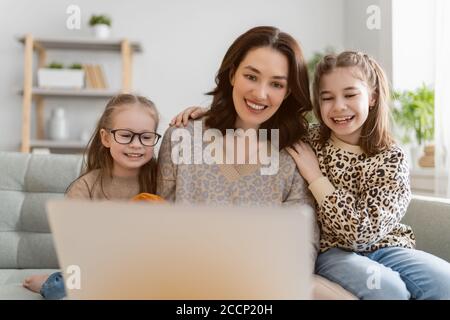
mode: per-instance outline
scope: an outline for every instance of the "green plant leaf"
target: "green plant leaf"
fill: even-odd
[[[111,19],[106,15],[92,15],[89,21],[89,25],[92,26],[99,24],[104,24],[110,26],[111,26]]]
[[[56,69],[63,69],[64,67],[62,63],[56,62],[51,62],[47,67],[47,68]]]
[[[68,69],[74,69],[79,70],[83,68],[82,65],[83,64],[78,63],[74,63],[68,67],[70,68]]]
[[[412,130],[417,141],[420,144],[434,140],[434,89],[430,88],[424,84],[415,90],[402,92],[394,91],[391,95],[394,101],[397,101],[399,105],[396,109],[394,106],[392,113],[394,122],[406,130]]]

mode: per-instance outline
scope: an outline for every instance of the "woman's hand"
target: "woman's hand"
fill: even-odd
[[[186,109],[181,112],[171,120],[170,125],[171,126],[173,126],[180,127],[181,125],[186,126],[190,118],[192,119],[196,119],[203,116],[203,115],[210,109],[197,106],[193,106]]]
[[[300,141],[294,144],[292,149],[290,146],[286,148],[287,152],[291,155],[295,162],[300,173],[306,181],[310,184],[317,179],[323,176],[319,166],[318,160],[312,148],[306,143]]]

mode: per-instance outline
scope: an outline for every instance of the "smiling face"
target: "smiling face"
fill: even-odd
[[[251,128],[258,129],[260,125],[272,117],[280,107],[288,92],[288,72],[289,68],[287,59],[283,54],[276,50],[269,47],[261,47],[249,51],[239,65],[236,71],[231,77],[231,84],[233,88],[232,96],[234,105],[237,115],[235,124],[236,128],[248,129]]]
[[[112,133],[104,128],[100,132],[102,143],[105,147],[110,149],[110,153],[114,161],[113,170],[113,175],[118,176],[137,176],[141,167],[151,160],[153,156],[153,147],[145,146],[141,144],[138,136],[134,136],[133,140],[128,144],[120,144],[115,141]],[[129,130],[135,133],[150,132],[154,132],[156,127],[156,123],[152,114],[147,108],[139,105],[124,106],[113,115],[113,123],[110,129],[124,129]]]
[[[365,82],[357,77],[358,69],[354,67],[338,67],[328,73],[323,75],[320,81],[319,96],[320,111],[321,117],[326,126],[333,132],[336,137],[345,142],[350,144],[357,145],[360,138],[362,127],[368,117],[369,107],[375,103],[375,99],[371,97],[371,93]]]

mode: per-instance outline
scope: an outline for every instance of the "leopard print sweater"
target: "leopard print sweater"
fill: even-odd
[[[323,252],[332,247],[337,247],[356,252],[370,252],[385,247],[399,246],[414,249],[415,237],[410,227],[399,223],[405,213],[411,198],[411,194],[409,182],[409,168],[403,152],[398,146],[394,146],[374,156],[367,156],[360,147],[347,144],[333,136],[323,145],[319,144],[319,126],[312,126],[310,131],[308,139],[318,158],[323,177],[312,182],[309,187],[317,202],[318,222],[321,230],[320,251]]]

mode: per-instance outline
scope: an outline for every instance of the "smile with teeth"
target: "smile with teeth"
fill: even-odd
[[[331,118],[335,123],[340,124],[346,123],[352,120],[356,116],[352,115],[354,116],[339,117],[335,117]]]
[[[265,105],[259,105],[251,102],[247,100],[245,100],[248,107],[254,110],[261,111],[259,110],[263,110],[268,107]]]
[[[127,157],[134,158],[139,158],[143,156],[143,154],[137,153],[124,153]]]

